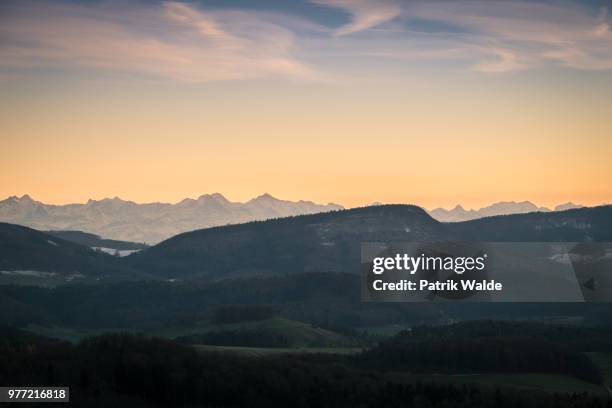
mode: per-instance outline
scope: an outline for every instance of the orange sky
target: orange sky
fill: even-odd
[[[301,65],[274,57],[273,68],[257,60],[253,66],[274,70],[258,77],[216,78],[213,71],[200,78],[196,67],[171,78],[152,78],[131,60],[125,62],[134,73],[110,72],[106,64],[85,68],[69,60],[53,66],[29,67],[24,71],[0,65],[0,197],[25,194],[48,203],[70,203],[115,196],[140,202],[173,202],[217,191],[234,201],[244,201],[265,192],[284,199],[335,202],[351,207],[375,202],[414,203],[430,208],[455,206],[480,207],[499,200],[529,200],[548,207],[567,201],[590,205],[612,202],[612,79],[608,71],[538,66],[528,69],[503,66],[510,72],[479,72],[449,61],[428,60],[417,63],[402,60],[383,63],[376,59],[336,59],[317,54]],[[352,26],[335,34],[343,46],[357,47],[347,39],[353,35]],[[283,43],[265,52],[285,52]],[[211,58],[230,58],[216,53]]]
[[[195,91],[189,87],[171,91],[148,85],[125,94],[121,86],[112,87],[78,82],[70,89],[51,87],[2,105],[2,171],[0,175],[0,196],[27,193],[40,200],[52,203],[82,202],[90,198],[116,196],[137,201],[173,201],[217,191],[234,200],[244,201],[266,191],[285,199],[305,199],[354,206],[376,201],[417,203],[429,207],[462,204],[473,208],[501,200],[531,200],[544,206],[569,201],[592,204],[612,201],[609,160],[612,149],[610,103],[595,101],[597,94],[578,100],[575,95],[548,99],[526,86],[522,89],[474,89],[472,97],[464,100],[462,87],[422,89],[409,83],[402,89],[354,89],[322,85],[306,87],[290,84],[272,94],[257,85],[248,92],[224,93],[225,101],[211,100],[206,88]]]

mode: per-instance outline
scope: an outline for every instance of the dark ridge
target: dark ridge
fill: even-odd
[[[82,245],[23,226],[5,223],[0,223],[0,271],[22,271],[26,270],[51,273],[56,273],[63,276],[74,274],[80,274],[91,277],[114,276],[120,278],[131,276],[142,276],[139,272],[133,271],[119,263],[118,259],[107,254],[101,253]]]
[[[216,279],[238,276],[265,274],[284,274],[319,271],[357,273],[361,242],[440,241],[527,242],[555,242],[612,241],[612,206],[575,209],[552,213],[542,212],[492,217],[458,223],[440,223],[428,215],[422,208],[408,205],[382,205],[325,213],[284,218],[199,230],[181,234],[125,259],[126,264],[138,269],[169,278],[194,279]]]
[[[171,278],[218,278],[232,276],[277,273],[283,274],[305,272],[355,272],[359,257],[361,242],[376,241],[426,240],[439,236],[444,225],[434,220],[420,207],[404,205],[387,205],[291,217],[199,230],[181,234],[143,251],[125,258],[124,262],[133,267]]]
[[[357,216],[363,215],[392,216],[412,214],[419,216],[432,224],[443,224],[433,218],[422,208],[416,205],[408,204],[388,204],[382,205],[359,207],[350,209],[338,210],[312,214],[308,214],[263,220],[251,221],[250,222],[205,228],[178,234],[150,248],[160,247],[167,243],[175,240],[189,238],[222,232],[234,232],[247,230],[259,226],[283,226],[288,224],[293,226],[331,221],[341,217],[354,215]]]
[[[453,232],[452,239],[467,240],[518,242],[580,242],[585,241],[608,242],[612,241],[612,205],[607,205],[589,208],[572,209],[556,212],[535,212],[523,214],[502,215],[455,223],[447,224]]]
[[[452,222],[447,222],[444,224],[476,224],[482,222],[487,222],[491,220],[522,218],[531,218],[539,216],[559,217],[579,215],[590,214],[601,214],[609,216],[609,211],[612,210],[612,204],[603,205],[592,207],[583,207],[564,210],[545,212],[547,211],[536,211],[525,213],[511,214],[488,216],[466,221]]]

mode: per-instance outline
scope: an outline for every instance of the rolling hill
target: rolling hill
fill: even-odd
[[[169,278],[199,278],[214,279],[240,275],[252,275],[273,273],[324,272],[340,272],[355,273],[358,269],[361,242],[402,241],[480,241],[537,242],[612,241],[612,206],[576,209],[559,212],[534,213],[492,217],[458,223],[439,223],[419,207],[407,205],[383,205],[340,211],[199,230],[181,234],[125,259],[127,265]]]
[[[580,242],[585,241],[608,242],[612,241],[612,205],[574,209],[544,213],[540,212],[491,217],[458,223],[448,224],[452,232],[451,236],[453,239],[507,242]]]
[[[443,236],[446,226],[434,220],[421,207],[397,205],[367,207],[343,211],[286,218],[199,230],[181,234],[125,259],[128,265],[167,277],[196,277],[217,278],[239,275],[270,273],[322,272],[354,272],[359,262],[361,241],[426,240]]]
[[[147,275],[120,264],[116,258],[64,239],[22,226],[4,223],[0,223],[0,277],[5,284],[7,279],[13,283],[23,279],[51,278],[62,280],[70,280],[87,278],[100,279],[112,278],[117,279],[141,278]]]
[[[435,305],[426,304],[416,307],[410,304],[362,303],[360,299],[360,283],[357,275],[330,273],[308,273],[293,275],[228,279],[212,282],[188,282],[132,281],[101,283],[94,285],[77,284],[65,285],[54,288],[0,285],[0,306],[6,304],[7,308],[0,307],[0,324],[17,324],[21,326],[37,324],[85,329],[107,328],[146,330],[164,328],[164,333],[171,332],[173,337],[188,333],[200,332],[202,321],[208,327],[216,311],[225,305],[239,305],[256,308],[262,305],[273,305],[280,317],[328,327],[381,326],[394,323],[435,321],[441,315]],[[14,315],[19,310],[19,316]]]

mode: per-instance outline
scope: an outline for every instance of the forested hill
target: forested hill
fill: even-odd
[[[374,348],[363,353],[360,359],[364,366],[412,372],[502,372],[513,373],[524,372],[569,374],[593,383],[601,383],[603,379],[600,369],[583,352],[594,350],[608,352],[612,351],[612,343],[610,339],[610,329],[546,325],[529,322],[474,321],[439,327],[417,326],[408,331],[404,331],[382,342]]]
[[[540,212],[490,217],[458,223],[447,224],[452,232],[451,238],[459,240],[472,240],[498,242],[580,242],[585,241],[612,242],[612,205],[596,207],[574,209],[552,212]]]
[[[302,216],[199,230],[181,234],[125,259],[128,265],[165,277],[194,277],[213,278],[253,274],[310,272],[314,271],[355,273],[359,264],[361,243],[392,241],[534,241],[612,241],[612,206],[579,209],[550,213],[535,213],[494,217],[459,223],[441,223],[433,219],[421,208],[408,205],[383,205],[319,214]]]
[[[94,250],[88,247],[48,234],[19,225],[0,223],[0,271],[9,275],[36,275],[81,278],[87,277],[100,279],[110,277],[114,279],[137,278],[143,278],[150,275],[143,274],[120,263],[117,258]]]
[[[177,276],[194,275],[212,277],[258,273],[286,273],[320,271],[331,272],[354,272],[360,258],[360,243],[370,241],[427,240],[443,235],[446,226],[434,220],[422,209],[415,206],[392,205],[360,208],[351,210],[285,218],[273,220],[199,230],[178,235],[144,251],[126,258],[128,265],[166,276]]]

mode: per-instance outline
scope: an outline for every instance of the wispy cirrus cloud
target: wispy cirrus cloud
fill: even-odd
[[[352,20],[334,31],[335,35],[344,35],[366,30],[389,22],[387,30],[370,30],[368,38],[361,37],[357,40],[346,40],[351,42],[350,52],[360,52],[364,55],[417,61],[426,60],[433,61],[442,60],[446,63],[454,61],[467,62],[475,72],[502,73],[529,69],[549,65],[558,65],[583,70],[603,70],[612,69],[612,33],[608,9],[604,6],[598,10],[591,5],[573,1],[540,2],[536,1],[446,0],[420,0],[397,2],[366,0],[311,0],[315,3],[342,9],[352,16]],[[415,28],[415,22],[419,22],[419,28]],[[423,25],[429,30],[423,31]]]
[[[486,72],[504,72],[530,68],[550,63],[554,63],[578,69],[595,70],[612,68],[612,33],[606,7],[596,12],[582,4],[575,2],[536,2],[516,1],[512,2],[472,0],[470,1],[419,1],[406,3],[402,13],[405,19],[416,18],[453,25],[464,29],[466,33],[447,36],[446,41],[464,49],[476,59],[473,66],[475,70]]]
[[[334,31],[334,35],[347,35],[374,27],[391,20],[395,18],[401,14],[401,6],[399,2],[395,0],[312,0],[313,3],[324,6],[331,7],[343,10],[351,15],[351,21]]]
[[[319,23],[315,17],[260,8],[243,9],[223,7],[203,8],[194,4],[175,1],[156,3],[105,1],[81,4],[70,2],[42,2],[34,0],[0,3],[0,70],[12,75],[24,68],[92,68],[108,72],[126,72],[184,82],[202,82],[277,77],[313,80],[351,77],[351,66],[358,66],[362,73],[371,64],[380,68],[380,61],[406,63],[423,61],[433,64],[441,62],[446,69],[465,69],[496,74],[550,66],[562,66],[580,70],[612,70],[612,33],[608,10],[569,0],[551,1],[431,0],[310,0],[310,7],[320,11],[322,6],[342,10],[350,17],[347,23],[334,28]]]
[[[272,75],[304,79],[316,79],[318,72],[294,56],[294,33],[275,23],[262,14],[242,11],[203,11],[190,4],[175,2],[166,2],[156,5],[121,6],[116,3],[97,5],[79,5],[64,3],[24,2],[9,7],[0,24],[0,67],[35,67],[54,66],[89,67],[145,74],[179,81],[196,82],[258,78]]]

